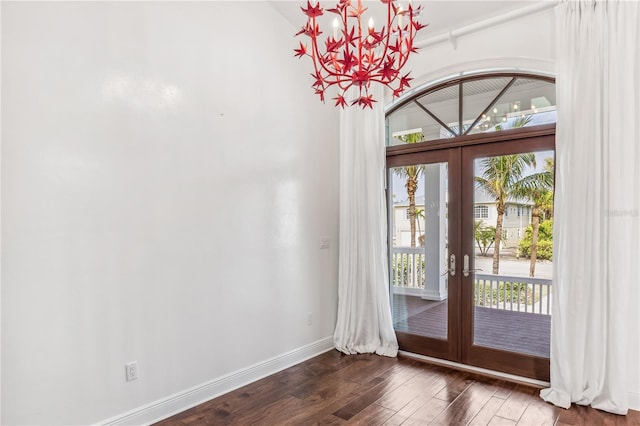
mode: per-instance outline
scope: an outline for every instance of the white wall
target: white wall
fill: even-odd
[[[472,32],[455,39],[455,45],[448,41],[425,46],[417,55],[412,56],[407,66],[415,79],[412,83],[412,88],[417,89],[421,86],[462,73],[496,69],[508,69],[554,75],[556,58],[555,45],[555,13],[552,7],[525,14],[521,17],[507,19],[502,22],[477,31]],[[629,313],[629,344],[627,348],[620,348],[628,352],[628,369],[630,385],[630,406],[636,410],[640,410],[640,362],[640,329],[632,324],[640,324],[640,310],[636,309]],[[635,294],[630,295],[630,300],[640,301],[640,286],[633,287]],[[530,10],[535,10],[542,5],[533,5]]]
[[[311,92],[308,64],[293,58],[293,28],[265,2],[192,2],[2,3],[2,424],[85,424],[104,420],[329,337],[333,331],[337,306],[338,116],[332,105],[323,106]],[[139,361],[140,379],[126,383],[123,365],[133,360]],[[332,249],[319,250],[320,236],[330,236]],[[307,312],[313,312],[313,325],[307,326]]]

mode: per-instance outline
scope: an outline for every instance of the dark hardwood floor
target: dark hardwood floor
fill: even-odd
[[[573,406],[567,411],[546,403],[539,398],[537,388],[437,366],[406,357],[388,358],[375,355],[344,355],[334,350],[326,353],[188,410],[156,424],[161,426],[208,425],[330,425],[349,424],[372,425],[640,425],[640,412],[632,411],[626,416],[618,416],[582,406]]]

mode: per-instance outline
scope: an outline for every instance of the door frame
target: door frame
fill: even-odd
[[[460,275],[457,270],[455,276],[448,275],[447,339],[446,340],[396,331],[396,335],[401,349],[420,354],[455,361],[460,360],[460,342],[457,337],[452,339],[451,336],[460,336]],[[413,152],[402,155],[387,157],[387,171],[390,175],[391,168],[422,164],[449,163],[449,169],[448,181],[450,186],[460,187],[460,148],[446,148],[424,152]],[[448,234],[449,254],[452,254],[452,246],[459,247],[460,236],[459,217],[452,217],[452,212],[460,212],[459,200],[449,200],[447,209],[449,222],[448,227]],[[391,199],[391,189],[388,185],[387,192],[387,200]],[[392,283],[390,279],[390,291],[393,292]],[[389,244],[393,240],[389,239]]]
[[[510,153],[555,150],[555,138],[556,124],[545,125],[463,136],[447,139],[386,147],[387,172],[394,167],[441,162],[449,162],[449,188],[460,188],[460,197],[452,197],[450,192],[448,211],[449,217],[448,233],[449,255],[456,254],[456,276],[449,275],[448,335],[446,341],[402,332],[396,332],[400,349],[405,351],[545,381],[549,380],[550,359],[473,345],[473,285],[469,285],[474,275],[462,277],[462,261],[464,254],[474,253],[473,239],[463,242],[462,235],[473,235],[473,205],[474,195],[473,174],[473,160],[479,156],[505,155]]]
[[[461,321],[461,362],[467,364],[545,381],[549,381],[550,375],[548,358],[473,345],[474,315],[474,290],[473,280],[475,274],[471,273],[466,277],[462,276],[461,295],[462,316]],[[497,141],[485,144],[466,147],[462,152],[462,180],[461,197],[462,235],[473,235],[474,225],[473,209],[474,205],[474,162],[476,158],[542,151],[555,151],[555,134],[536,136],[522,135],[522,138],[506,141]],[[474,240],[462,241],[460,256],[469,255],[470,259],[470,269],[474,270],[475,254]]]

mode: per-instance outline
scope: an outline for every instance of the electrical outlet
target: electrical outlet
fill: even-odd
[[[133,361],[131,362],[130,362],[125,365],[126,375],[126,381],[130,381],[138,379],[139,372],[138,367],[138,363],[137,361]]]
[[[312,325],[313,315],[312,317],[312,312],[308,312],[307,315],[307,325],[310,326]]]

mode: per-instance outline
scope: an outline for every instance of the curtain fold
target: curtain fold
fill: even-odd
[[[556,198],[554,210],[554,277],[551,356],[551,387],[541,392],[542,399],[567,409],[572,402],[619,414],[626,414],[628,409],[629,365],[637,365],[638,359],[631,359],[628,342],[638,339],[638,324],[632,323],[638,300],[630,300],[630,295],[637,295],[637,268],[640,263],[639,192],[640,172],[640,6],[639,2],[564,1],[556,7],[558,68],[556,81],[558,113],[556,140]]]
[[[337,323],[334,335],[334,346],[345,354],[370,353],[393,357],[397,355],[398,346],[392,322],[389,300],[385,184],[384,110],[380,102],[375,102],[373,109],[362,110],[359,106],[346,108],[340,114],[340,190],[339,293]],[[371,87],[375,99],[383,99],[382,87]]]

